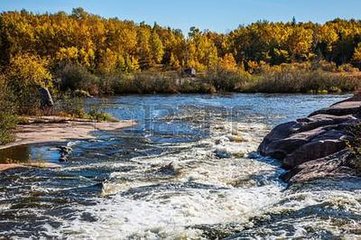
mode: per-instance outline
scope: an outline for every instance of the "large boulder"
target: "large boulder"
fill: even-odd
[[[334,135],[330,134],[322,140],[317,138],[303,145],[288,155],[283,159],[282,163],[285,168],[290,169],[302,163],[327,156],[337,152],[345,148],[347,143],[342,139],[346,138],[344,132],[335,132]]]
[[[306,162],[295,167],[281,176],[284,181],[292,183],[300,183],[307,182],[312,180],[321,179],[328,177],[335,178],[343,177],[347,177],[351,175],[355,175],[355,170],[350,167],[349,160],[352,156],[350,152],[346,150],[342,150],[331,155],[321,158]]]
[[[297,121],[301,126],[298,130],[298,132],[303,132],[307,131],[324,126],[337,125],[343,123],[352,121],[356,121],[358,119],[354,116],[349,114],[341,116],[324,114],[316,114],[318,115],[313,115],[309,117],[305,118],[299,119]]]
[[[258,149],[261,155],[265,156],[269,156],[274,158],[280,160],[284,168],[291,170],[289,173],[293,176],[297,176],[299,174],[303,174],[314,169],[323,169],[328,170],[332,167],[337,168],[337,164],[324,163],[336,158],[338,153],[342,153],[342,156],[349,154],[350,152],[347,148],[347,143],[351,138],[349,131],[350,126],[360,122],[361,110],[361,102],[359,98],[353,98],[335,104],[327,108],[322,109],[311,114],[308,117],[285,123],[274,128],[263,140]],[[304,179],[299,176],[292,179]],[[289,176],[286,180],[290,180]]]
[[[49,91],[48,88],[42,87],[39,88],[40,99],[40,103],[42,107],[50,107],[54,106],[54,102],[52,96]]]
[[[286,138],[289,136],[298,129],[299,125],[299,123],[295,121],[291,122],[289,122],[281,124],[275,127],[263,140],[258,149],[259,152],[263,155],[271,155],[272,153],[277,151],[277,146],[270,146],[270,144],[275,143],[275,142]]]
[[[261,155],[268,156],[281,160],[302,146],[312,141],[315,137],[320,136],[333,129],[338,127],[343,124],[349,124],[357,121],[357,118],[351,115],[341,116],[327,115],[321,114],[306,118],[300,119],[296,121],[284,123],[274,128],[263,140],[258,149]],[[334,139],[332,130],[329,135],[324,135],[323,139],[328,136],[332,139]]]

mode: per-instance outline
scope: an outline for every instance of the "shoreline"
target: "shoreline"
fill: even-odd
[[[33,144],[42,144],[54,142],[63,142],[75,140],[87,140],[97,138],[94,134],[95,131],[113,131],[129,127],[136,125],[136,122],[132,120],[123,120],[115,122],[100,122],[84,119],[75,119],[52,116],[46,116],[42,117],[31,117],[27,118],[28,123],[24,124],[19,124],[14,132],[15,136],[15,141],[4,145],[0,145],[0,150],[1,150],[22,145]],[[8,163],[0,164],[0,172],[10,169],[21,167],[48,167],[50,168],[59,167],[61,166],[53,163],[39,162],[39,164],[35,163]]]
[[[0,150],[16,146],[27,144],[34,144],[52,142],[59,142],[73,140],[95,139],[95,135],[91,134],[95,131],[112,131],[133,126],[137,123],[132,120],[123,120],[115,122],[100,122],[84,119],[75,119],[52,116],[47,117],[33,118],[28,118],[29,123],[25,124],[19,124],[15,131],[15,141],[4,145],[0,145]]]

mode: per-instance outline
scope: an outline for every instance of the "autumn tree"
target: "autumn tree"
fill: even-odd
[[[156,31],[153,30],[150,37],[150,43],[149,41],[150,48],[151,60],[151,64],[153,65],[161,63],[164,53],[164,49],[163,44],[158,35]]]
[[[38,92],[38,87],[46,87],[51,88],[53,85],[52,80],[52,76],[47,67],[48,61],[37,56],[28,54],[15,55],[11,60],[10,63],[5,72],[7,83],[7,85],[12,93],[16,94],[17,103],[18,107],[20,113],[30,113],[36,108],[39,103]]]

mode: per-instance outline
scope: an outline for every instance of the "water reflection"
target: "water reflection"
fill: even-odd
[[[0,163],[22,162],[26,162],[30,160],[31,158],[31,150],[29,146],[27,145],[18,145],[20,146],[16,146],[0,150]]]
[[[25,145],[20,145],[0,150],[0,163],[25,163],[34,160],[39,160],[51,162],[58,162],[59,158],[60,158],[60,154],[55,144],[47,144],[46,146],[42,146],[38,144],[23,144]]]

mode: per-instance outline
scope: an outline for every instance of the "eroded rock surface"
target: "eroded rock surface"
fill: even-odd
[[[357,98],[353,97],[351,98],[315,112],[304,118],[282,124],[274,128],[264,139],[258,149],[261,155],[275,158],[281,161],[283,167],[289,170],[282,178],[290,183],[308,181],[319,178],[326,177],[338,177],[354,175],[355,171],[348,164],[351,154],[347,147],[347,141],[353,140],[349,133],[350,127],[361,122],[361,101]]]

